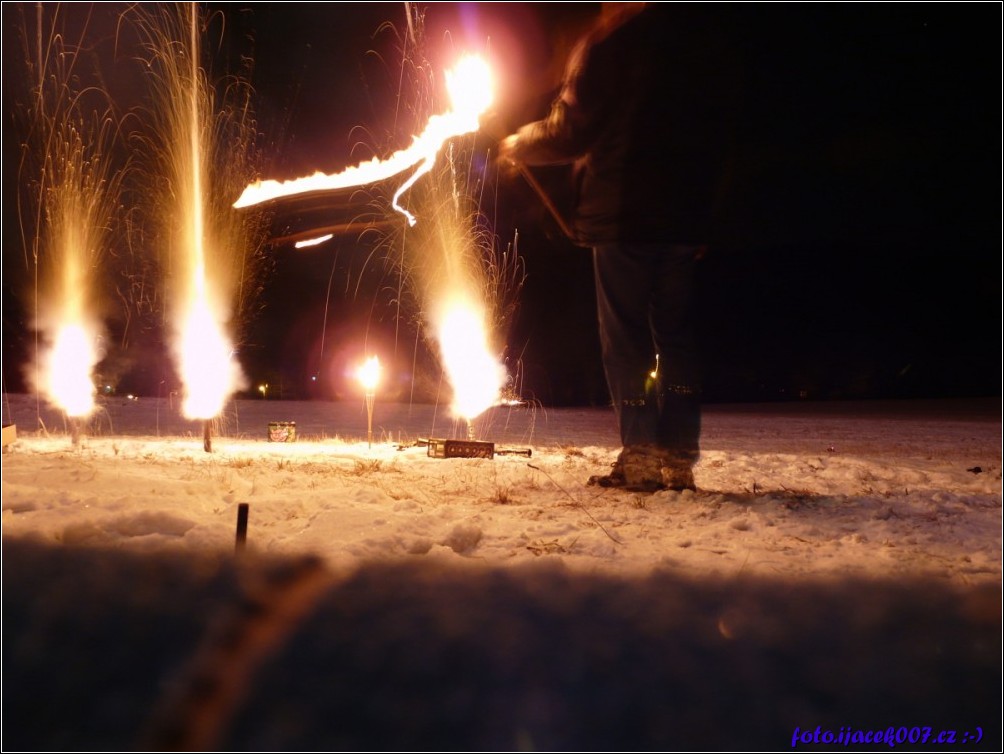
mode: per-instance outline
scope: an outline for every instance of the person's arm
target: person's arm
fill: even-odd
[[[584,42],[577,47],[570,58],[561,92],[546,118],[526,125],[502,141],[499,148],[499,159],[530,165],[550,165],[570,163],[583,156],[592,144],[603,116],[602,103],[604,98],[597,84],[597,77],[590,67],[594,63],[589,45]]]

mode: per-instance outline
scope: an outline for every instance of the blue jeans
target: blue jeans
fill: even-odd
[[[618,422],[623,446],[653,445],[692,465],[699,456],[700,414],[700,374],[695,339],[695,268],[703,246],[672,244],[618,244],[597,246],[593,250],[600,340],[606,377]]]

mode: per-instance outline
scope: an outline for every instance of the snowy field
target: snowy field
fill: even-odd
[[[74,447],[64,420],[28,396],[6,396],[3,423],[16,423],[18,439],[3,454],[4,750],[606,750],[893,749],[866,744],[864,731],[887,730],[902,750],[933,736],[924,749],[1000,750],[1001,418],[999,401],[707,406],[696,492],[641,494],[587,487],[587,476],[606,471],[618,452],[613,415],[608,409],[497,408],[478,421],[474,435],[501,450],[531,451],[485,458],[434,458],[416,441],[467,436],[439,407],[376,403],[370,447],[364,403],[237,401],[214,428],[211,454],[204,451],[201,425],[183,420],[170,400],[108,398]],[[268,423],[295,420],[299,437],[294,443],[267,442]],[[248,505],[247,544],[237,553],[235,533],[239,504]]]
[[[368,445],[365,404],[251,401],[232,403],[213,435],[211,454],[204,451],[201,424],[184,420],[166,399],[108,399],[74,448],[62,418],[42,408],[43,431],[39,431],[34,399],[11,395],[8,414],[18,426],[18,440],[3,457],[3,535],[51,543],[136,550],[233,551],[238,503],[248,503],[247,548],[264,554],[317,554],[337,570],[375,559],[433,556],[461,562],[513,565],[538,558],[555,558],[573,569],[635,575],[666,567],[687,574],[756,574],[797,578],[811,575],[926,576],[963,585],[1001,580],[1001,426],[999,408],[993,403],[778,404],[767,406],[710,406],[705,411],[697,494],[666,492],[648,495],[585,486],[589,475],[607,472],[619,448],[612,411],[601,409],[496,408],[475,425],[476,438],[493,442],[497,450],[531,451],[488,458],[431,458],[417,439],[467,437],[441,407],[375,403],[372,447]],[[295,420],[299,438],[293,443],[267,442],[268,424]]]

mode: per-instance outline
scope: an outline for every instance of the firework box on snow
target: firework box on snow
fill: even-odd
[[[524,455],[530,458],[531,452],[530,448],[522,449],[496,448],[495,443],[484,441],[449,439],[440,439],[430,438],[428,442],[428,456],[435,458],[492,458],[496,455]]]
[[[296,438],[296,421],[273,421],[268,423],[268,438],[269,442],[295,442]]]

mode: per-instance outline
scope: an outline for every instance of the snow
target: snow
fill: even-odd
[[[64,419],[29,396],[10,395],[3,406],[19,437],[3,453],[3,750],[413,751],[418,750],[785,750],[868,744],[881,731],[883,751],[938,737],[974,751],[1000,751],[1001,587],[1001,425],[999,401],[708,406],[696,492],[641,494],[587,487],[587,476],[607,470],[618,448],[610,409],[496,408],[478,421],[474,435],[501,447],[533,453],[480,459],[432,458],[417,439],[467,437],[437,406],[375,403],[373,447],[367,441],[365,401],[336,403],[234,402],[218,422],[207,454],[201,425],[181,419],[173,400],[106,398],[75,446]],[[297,421],[296,443],[267,442],[272,421]],[[237,548],[237,510],[248,504],[247,545]]]
[[[233,552],[238,503],[249,504],[247,552],[275,555],[317,555],[340,573],[372,560],[427,557],[504,567],[540,558],[556,559],[577,571],[639,576],[664,567],[688,575],[929,577],[960,585],[1001,582],[1001,428],[999,404],[958,401],[707,406],[704,415],[701,459],[695,471],[699,492],[642,494],[585,486],[587,477],[608,470],[619,444],[612,412],[605,408],[495,407],[475,423],[475,437],[493,442],[496,450],[531,451],[532,456],[496,454],[494,458],[431,458],[419,439],[466,437],[468,430],[435,405],[375,403],[372,447],[368,444],[365,403],[234,401],[214,426],[211,453],[203,451],[202,424],[184,420],[172,399],[106,397],[74,447],[64,419],[29,396],[8,396],[6,410],[19,435],[3,456],[3,535],[48,543],[142,551]],[[267,426],[272,421],[296,421],[298,438],[293,443],[267,442]]]

